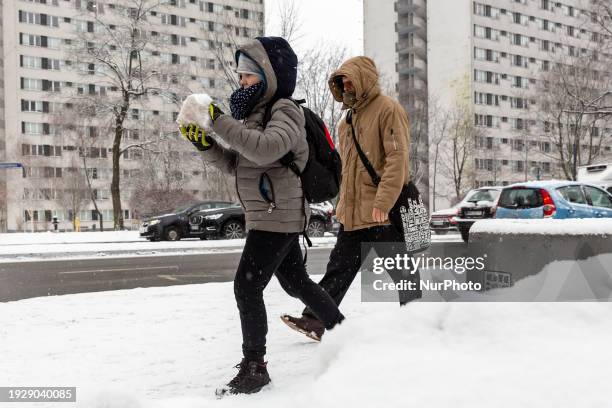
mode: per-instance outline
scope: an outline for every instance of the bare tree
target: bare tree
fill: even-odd
[[[90,11],[95,13],[94,26],[78,34],[70,53],[73,61],[77,61],[76,68],[85,76],[97,74],[97,87],[90,85],[88,90],[75,96],[79,104],[92,106],[93,111],[100,121],[110,122],[112,141],[112,169],[111,192],[113,208],[114,229],[123,229],[124,224],[120,190],[121,168],[120,164],[122,156],[130,149],[143,147],[150,143],[145,140],[125,146],[121,144],[124,131],[132,119],[128,114],[135,107],[140,107],[151,96],[158,95],[170,102],[178,104],[183,96],[176,94],[183,84],[189,82],[184,80],[189,73],[174,61],[164,61],[159,54],[165,47],[155,25],[148,21],[147,17],[152,11],[156,11],[164,2],[160,0],[127,0],[103,11],[97,8]]]
[[[452,123],[451,113],[446,110],[441,109],[437,101],[437,97],[432,97],[429,104],[432,108],[428,113],[431,126],[429,135],[431,148],[429,153],[430,157],[428,163],[432,163],[433,169],[431,196],[432,200],[431,207],[432,212],[436,210],[436,201],[438,197],[438,174],[442,165],[440,161],[442,157],[442,151],[443,145],[449,137],[449,133]]]
[[[279,35],[284,38],[290,43],[298,41],[303,37],[302,29],[303,25],[303,22],[300,16],[301,12],[301,9],[296,0],[286,0],[278,4],[279,20]]]
[[[70,168],[66,169],[60,182],[55,183],[55,187],[59,189],[59,201],[63,207],[69,211],[72,215],[71,220],[75,231],[77,228],[77,220],[81,212],[84,208],[89,199],[87,187],[87,180],[84,169],[80,168],[80,164],[75,157],[73,160]]]
[[[52,115],[51,120],[54,125],[57,135],[61,134],[64,140],[75,146],[85,178],[86,183],[85,186],[87,195],[92,204],[99,223],[100,232],[104,230],[104,216],[98,205],[98,190],[94,185],[94,173],[96,177],[99,170],[94,164],[90,164],[90,156],[93,151],[100,151],[100,149],[106,149],[106,139],[101,136],[106,133],[107,129],[102,128],[95,126],[98,122],[93,114],[91,105],[80,105],[80,104],[61,111]]]
[[[449,126],[446,131],[448,135],[447,140],[440,143],[439,152],[439,160],[440,172],[448,178],[449,178],[452,184],[452,197],[448,197],[451,201],[455,202],[461,199],[468,190],[473,187],[474,167],[474,159],[475,141],[478,137],[482,137],[484,132],[474,124],[474,116],[472,111],[468,106],[457,105],[454,109],[449,112]]]
[[[592,164],[602,153],[602,143],[609,141],[611,136],[603,131],[609,124],[612,117],[612,110],[608,106],[611,87],[610,76],[605,70],[609,64],[597,57],[597,51],[590,49],[587,56],[558,58],[553,64],[550,71],[544,75],[536,93],[537,106],[536,113],[542,122],[543,133],[553,146],[551,154],[567,179],[576,180],[578,166]]]
[[[335,143],[337,141],[337,136],[338,124],[342,115],[341,104],[336,102],[328,87],[328,80],[332,73],[339,67],[346,57],[347,52],[344,47],[332,46],[323,47],[307,51],[301,59],[299,67],[296,88],[296,95],[305,99],[307,105],[310,109],[321,117],[329,129]]]

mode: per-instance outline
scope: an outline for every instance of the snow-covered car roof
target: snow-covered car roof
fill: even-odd
[[[510,185],[504,188],[524,187],[533,188],[550,188],[554,189],[560,187],[572,185],[587,185],[596,187],[594,184],[577,181],[565,180],[544,180],[540,181],[532,181],[517,183]]]

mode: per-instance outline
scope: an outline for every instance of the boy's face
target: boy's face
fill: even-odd
[[[239,76],[239,83],[241,87],[246,89],[247,88],[260,82],[261,82],[261,80],[259,76],[255,74],[245,73],[240,73]]]

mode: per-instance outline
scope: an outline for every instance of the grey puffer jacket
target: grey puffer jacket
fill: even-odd
[[[278,161],[289,151],[293,151],[296,163],[301,171],[305,167],[308,156],[308,146],[306,138],[304,115],[302,109],[288,99],[279,99],[272,107],[270,120],[264,130],[263,125],[266,106],[273,99],[292,95],[278,95],[277,77],[274,67],[264,45],[257,39],[239,48],[238,53],[245,53],[263,69],[267,86],[265,93],[244,122],[238,121],[227,114],[222,115],[216,119],[213,127],[217,139],[222,139],[230,150],[224,148],[217,143],[212,149],[201,153],[208,162],[226,172],[235,174],[238,197],[245,211],[246,225],[247,229],[286,233],[303,232],[310,209],[305,201],[299,177]],[[266,176],[271,185],[272,195],[270,202],[260,190],[260,186]],[[293,92],[294,84],[289,89]]]

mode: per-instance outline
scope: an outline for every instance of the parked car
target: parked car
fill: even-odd
[[[456,217],[458,214],[459,209],[459,205],[456,205],[448,209],[439,210],[431,213],[430,220],[430,228],[435,234],[442,235],[446,234],[450,231],[457,231],[457,226]]]
[[[578,167],[577,181],[596,186],[605,190],[612,195],[612,162],[607,164],[600,164]]]
[[[231,239],[242,238],[246,235],[245,220],[244,213],[240,204],[233,204],[232,206],[220,209],[208,209],[196,212],[189,219],[191,234],[202,236],[202,239]],[[311,213],[307,229],[309,237],[322,237],[324,233],[332,230],[333,224],[332,218],[333,212],[333,206],[324,203],[310,205]]]
[[[176,241],[183,238],[202,237],[199,233],[192,231],[189,226],[189,217],[193,214],[199,211],[203,211],[212,209],[225,208],[232,205],[232,202],[218,201],[204,201],[200,202],[187,204],[180,206],[168,213],[149,217],[143,220],[140,229],[140,236],[146,238],[151,241],[167,240],[172,241]]]
[[[541,218],[612,218],[612,195],[597,186],[573,181],[539,181],[515,184],[504,189],[500,196],[495,217],[500,218],[536,219]]]
[[[244,211],[239,203],[235,203],[225,208],[217,209],[206,209],[192,214],[189,220],[190,228],[193,234],[197,234],[203,239],[211,239],[215,238],[234,239],[243,238],[246,234]]]
[[[469,191],[462,203],[458,204],[459,209],[456,219],[457,227],[464,242],[468,242],[469,236],[469,231],[471,227],[477,220],[491,218],[494,216],[496,209],[496,203],[503,188],[500,186],[488,186]]]
[[[309,237],[323,237],[326,232],[333,232],[334,226],[334,218],[335,210],[333,204],[327,201],[322,203],[312,204],[309,206],[311,211],[308,228],[308,233]]]

